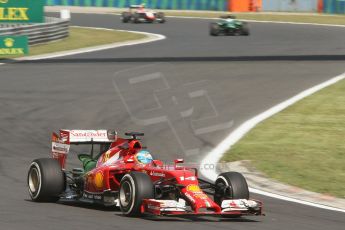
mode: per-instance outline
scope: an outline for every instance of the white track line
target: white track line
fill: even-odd
[[[311,202],[288,197],[277,194],[272,193],[256,189],[252,188],[250,188],[250,192],[265,196],[274,198],[286,201],[297,203],[305,205],[323,209],[334,211],[343,212],[345,213],[345,209],[342,209],[328,206]]]
[[[224,153],[228,150],[237,142],[247,133],[259,123],[288,107],[299,101],[304,98],[324,88],[336,83],[341,80],[345,79],[345,73],[338,76],[304,91],[293,97],[279,104],[256,116],[244,122],[241,126],[236,129],[226,138],[202,160],[201,165],[209,164],[217,164]],[[336,211],[340,211],[345,212],[345,209],[339,209],[323,205],[295,199],[255,189],[251,189],[252,192],[275,198],[320,208]],[[213,182],[217,177],[217,173],[215,169],[214,171],[207,171],[207,174],[203,174],[201,170],[202,175]]]

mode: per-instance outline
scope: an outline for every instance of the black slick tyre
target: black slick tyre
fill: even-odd
[[[243,23],[241,31],[241,35],[245,36],[249,36],[250,34],[249,28],[247,23]]]
[[[158,12],[157,15],[157,19],[159,19],[159,23],[165,23],[166,21],[165,14],[162,12]]]
[[[141,216],[141,207],[143,199],[154,199],[154,193],[153,184],[150,177],[147,174],[139,172],[131,172],[123,176],[121,180],[120,186],[119,197],[120,208],[122,212],[125,216],[134,217]]]
[[[126,12],[123,12],[122,15],[122,22],[124,23],[128,23],[130,19],[131,15],[130,17],[130,13]]]
[[[214,200],[220,207],[221,205],[223,200],[230,199],[249,199],[249,191],[247,183],[243,175],[237,172],[224,172],[226,173],[221,173],[217,178],[215,183],[216,187],[215,191]],[[223,215],[223,217],[228,218],[238,218],[242,216],[240,215]]]
[[[210,26],[210,35],[213,36],[218,36],[220,32],[220,28],[218,24],[216,23],[211,23]]]
[[[140,15],[138,13],[134,13],[133,18],[133,22],[135,23],[139,23],[140,21]]]
[[[214,199],[217,204],[221,205],[222,201],[226,199],[249,199],[249,191],[247,183],[244,177],[241,173],[235,172],[224,172],[226,173],[221,173],[217,178],[215,183],[216,187]]]
[[[60,165],[58,161],[54,159],[50,158],[40,158],[42,159],[37,159],[32,162],[29,168],[27,178],[27,182],[28,186],[29,194],[32,200],[38,202],[56,202],[65,188],[65,177]]]

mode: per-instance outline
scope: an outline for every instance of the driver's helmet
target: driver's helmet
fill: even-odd
[[[153,157],[152,156],[149,152],[150,151],[145,150],[141,150],[135,155],[135,159],[138,163],[145,164],[149,164],[153,161]]]

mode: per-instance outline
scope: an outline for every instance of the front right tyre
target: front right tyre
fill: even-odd
[[[133,18],[133,22],[137,24],[138,23],[140,22],[140,14],[136,13],[134,13]]]
[[[160,23],[165,23],[166,21],[165,14],[162,12],[158,12],[157,15],[157,19],[161,20],[158,22]]]
[[[249,199],[249,191],[248,186],[246,180],[242,174],[237,172],[227,172],[219,174],[215,182],[215,189],[214,200],[220,207],[223,201],[223,200],[240,199]],[[242,216],[240,215],[225,215],[222,217],[231,218],[238,218]]]
[[[214,199],[217,204],[221,205],[222,201],[228,199],[249,199],[249,191],[248,186],[246,180],[242,174],[237,172],[224,172],[226,173],[221,173],[217,178],[215,183],[215,187],[216,186]]]
[[[27,178],[27,183],[30,197],[33,201],[40,202],[55,202],[59,200],[61,194],[65,188],[65,176],[58,161],[54,159],[50,158],[40,158],[42,159],[37,159],[32,162],[29,168]]]

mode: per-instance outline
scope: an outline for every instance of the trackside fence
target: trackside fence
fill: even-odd
[[[85,6],[89,7],[93,6],[98,7],[106,7],[127,8],[129,5],[146,3],[144,4],[149,8],[160,9],[183,10],[205,10],[224,11],[228,11],[228,4],[229,0],[46,0],[46,5],[51,6],[57,5],[74,6]]]
[[[29,39],[29,45],[33,45],[45,43],[65,38],[69,36],[69,27],[70,21],[62,19],[50,17],[45,17],[45,23],[33,24],[0,24],[0,36],[12,35],[27,35]]]

